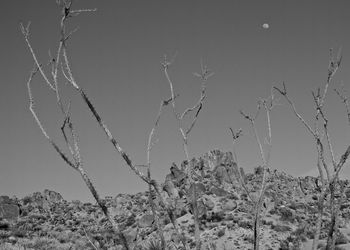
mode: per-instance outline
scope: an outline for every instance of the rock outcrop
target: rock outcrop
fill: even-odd
[[[5,219],[11,221],[16,221],[19,217],[20,213],[20,209],[18,205],[18,204],[7,196],[0,196],[0,218]]]
[[[182,162],[180,169],[174,162],[162,186],[161,194],[177,223],[190,247],[194,249],[193,201],[196,197],[203,250],[210,249],[248,249],[252,248],[254,205],[237,181],[238,175],[242,176],[252,197],[257,197],[262,179],[261,167],[256,168],[253,173],[245,173],[235,164],[231,153],[224,153],[218,150],[213,150],[201,157]],[[18,200],[0,195],[0,249],[7,244],[28,249],[92,249],[92,242],[97,248],[111,250],[122,249],[120,238],[113,231],[109,222],[105,217],[98,205],[79,201],[66,202],[58,192],[46,190],[37,192]],[[303,249],[303,244],[308,244],[313,235],[317,210],[319,187],[318,179],[313,177],[304,177],[296,178],[275,170],[268,173],[266,193],[261,212],[261,249]],[[132,248],[141,250],[158,240],[155,219],[149,204],[151,197],[157,206],[157,213],[166,241],[170,243],[169,250],[181,249],[181,238],[176,232],[169,217],[169,211],[160,205],[160,198],[152,192],[145,191],[135,194],[118,194],[114,197],[106,197],[105,201],[109,212],[121,229]],[[339,208],[340,226],[338,246],[344,246],[349,242],[350,224],[350,186],[348,181],[341,181],[341,187],[336,190],[336,197],[345,197]],[[320,240],[322,244],[327,234],[327,226],[330,222],[330,205],[326,202]],[[187,173],[189,165],[193,170],[191,174],[195,184],[189,185]],[[192,195],[195,189],[196,196]]]

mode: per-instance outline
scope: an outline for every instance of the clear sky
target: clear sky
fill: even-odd
[[[170,72],[178,97],[178,111],[191,106],[198,100],[201,83],[191,73],[199,71],[201,58],[216,73],[208,82],[206,102],[195,127],[190,135],[189,146],[190,157],[199,156],[212,149],[232,150],[232,142],[228,127],[243,128],[246,134],[238,143],[238,153],[241,166],[249,170],[260,164],[256,145],[247,123],[239,114],[240,109],[254,113],[258,97],[268,97],[272,85],[278,85],[285,81],[298,110],[311,122],[313,113],[312,90],[324,85],[327,73],[329,49],[343,47],[343,63],[334,80],[332,88],[343,82],[349,91],[350,77],[350,24],[350,1],[326,1],[322,0],[304,1],[260,1],[158,0],[142,1],[129,0],[113,1],[81,0],[74,3],[77,8],[98,8],[96,13],[79,16],[71,20],[70,29],[79,26],[79,30],[68,42],[70,58],[75,78],[91,99],[114,135],[135,164],[146,164],[146,150],[148,135],[153,125],[161,100],[170,97],[170,90],[160,65],[163,55],[178,53]],[[33,61],[19,29],[19,22],[31,21],[31,42],[41,62],[48,62],[48,51],[54,52],[57,48],[59,36],[58,28],[60,11],[53,0],[10,0],[2,2],[0,20],[1,40],[0,53],[1,82],[0,101],[1,126],[0,135],[0,194],[22,196],[37,191],[42,191],[47,188],[61,193],[65,199],[92,200],[92,197],[78,173],[66,165],[44,138],[29,111],[26,84]],[[146,189],[146,185],[129,170],[97,124],[78,94],[62,81],[62,87],[68,98],[72,100],[72,116],[78,130],[82,154],[86,169],[102,196],[138,192]],[[275,108],[272,114],[272,134],[273,148],[271,162],[272,167],[294,175],[300,175],[314,170],[316,155],[313,139],[293,115],[288,105],[281,99],[282,105]],[[162,116],[158,132],[159,142],[152,152],[151,159],[155,178],[163,181],[172,162],[180,163],[184,158],[180,136],[172,112],[168,107]],[[48,89],[41,78],[37,77],[33,83],[33,90],[38,114],[50,134],[60,145],[64,145],[59,129],[62,123],[62,118],[55,104],[55,96]],[[335,94],[331,91],[328,97],[326,110],[331,121],[330,126],[335,149],[339,157],[349,142],[350,136],[344,107]],[[266,134],[265,117],[261,115],[258,125],[262,139]],[[269,23],[269,29],[261,28],[264,23]]]

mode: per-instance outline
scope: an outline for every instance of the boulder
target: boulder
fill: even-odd
[[[124,235],[128,243],[131,243],[135,241],[138,233],[138,229],[136,228],[129,228],[129,229],[124,231]]]
[[[151,227],[154,221],[154,216],[151,214],[145,214],[140,218],[139,218],[138,222],[138,226],[141,228]]]
[[[0,196],[0,218],[7,219],[5,220],[13,221],[17,220],[20,214],[20,209],[18,205],[7,196]]]
[[[235,166],[237,169],[237,167],[236,163],[232,162],[227,162],[227,164],[221,163],[221,165],[216,166],[213,171],[213,174],[217,181],[221,184],[226,183],[230,183],[231,185],[234,181],[235,183],[237,173],[235,173]]]
[[[174,179],[176,183],[176,184],[181,185],[186,178],[186,176],[185,172],[179,169],[176,165],[177,164],[173,164],[170,169],[171,172],[173,177],[174,177]]]
[[[11,203],[11,198],[10,200],[9,196],[0,196],[0,204],[6,203],[7,204]]]
[[[227,178],[226,179],[227,173],[225,166],[221,165],[219,166],[217,166],[214,170],[214,176],[219,183],[222,184]]]
[[[212,210],[215,206],[215,204],[210,197],[209,195],[208,198],[207,196],[205,200],[204,198],[204,203],[206,207],[210,210]]]
[[[170,169],[170,171],[171,173],[166,176],[166,181],[172,181],[175,186],[181,186],[184,182],[187,176],[186,176],[185,172],[179,169],[175,163],[173,163]]]
[[[233,200],[229,200],[227,201],[221,206],[224,211],[232,211],[237,208],[237,202]]]
[[[60,202],[64,200],[60,193],[53,191],[51,191],[47,189],[45,189],[43,193],[42,193],[44,198],[50,203],[56,203]]]
[[[203,216],[204,214],[205,216],[207,212],[207,208],[202,200],[200,201],[198,201],[197,204],[198,212],[198,216],[199,218]]]
[[[171,180],[166,180],[163,187],[163,190],[167,192],[168,196],[174,198],[178,198],[179,196],[178,190],[175,187],[175,186]]]
[[[210,194],[214,194],[219,197],[222,197],[227,195],[228,194],[227,191],[224,190],[224,189],[216,187],[211,187],[210,190]]]
[[[186,193],[188,198],[191,200],[195,199],[194,198],[194,193],[193,195],[194,187],[195,187],[197,199],[204,193],[205,193],[206,189],[204,184],[199,182],[200,183],[197,183],[191,184],[190,188],[188,189]]]

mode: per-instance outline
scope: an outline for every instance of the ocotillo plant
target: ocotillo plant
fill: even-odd
[[[270,158],[272,146],[271,136],[272,138],[271,121],[271,112],[273,108],[277,103],[277,101],[273,93],[273,89],[271,89],[271,95],[266,99],[261,99],[258,101],[257,110],[254,116],[249,115],[241,110],[240,112],[243,117],[248,120],[250,124],[253,131],[256,142],[259,149],[260,156],[262,163],[263,174],[262,175],[262,181],[259,192],[257,198],[254,198],[251,194],[250,190],[247,188],[244,174],[238,166],[238,158],[236,153],[235,146],[238,138],[243,134],[241,128],[238,132],[234,132],[231,127],[230,130],[232,135],[233,143],[233,151],[234,159],[236,163],[235,168],[236,175],[241,186],[247,194],[249,198],[254,204],[254,220],[253,227],[254,235],[253,244],[254,250],[259,250],[260,232],[260,226],[261,208],[264,201],[267,182],[267,170],[269,166],[270,162]],[[264,148],[257,131],[256,120],[258,117],[262,107],[265,110],[267,119],[267,126],[268,134],[265,141],[267,146],[266,155],[264,152]]]
[[[62,53],[64,58],[64,63],[68,63],[65,47],[66,41],[74,31],[67,35],[65,31],[65,23],[67,19],[73,15],[77,15],[84,12],[96,11],[94,9],[74,10],[70,10],[72,2],[64,2],[56,1],[62,10],[61,26],[61,37],[56,55],[56,58],[51,58],[50,63],[52,80],[47,76],[42,65],[37,58],[29,40],[30,34],[30,22],[25,28],[23,24],[20,25],[21,31],[34,60],[35,66],[28,79],[27,86],[30,104],[29,108],[34,118],[42,133],[65,162],[74,169],[78,171],[98,204],[118,235],[125,249],[129,249],[127,241],[124,235],[117,224],[111,216],[104,202],[100,197],[91,180],[84,169],[82,158],[80,152],[79,144],[76,132],[74,128],[70,111],[70,105],[65,107],[61,99],[58,78],[58,68],[61,62]],[[46,130],[35,110],[34,103],[34,98],[32,92],[31,85],[33,78],[39,71],[49,88],[56,94],[56,101],[62,114],[64,119],[61,127],[61,131],[67,147],[70,153],[70,157],[66,155],[62,149],[58,145],[49,135]],[[66,130],[68,130],[69,134],[68,136]]]
[[[330,57],[326,81],[322,95],[319,87],[316,92],[312,92],[313,100],[315,104],[315,119],[313,128],[310,126],[297,110],[294,103],[288,95],[286,86],[283,82],[283,89],[276,87],[275,88],[286,100],[292,109],[294,114],[301,122],[314,139],[317,150],[317,166],[321,183],[321,190],[318,202],[318,213],[312,249],[317,249],[322,223],[323,213],[325,205],[325,198],[330,195],[331,222],[328,229],[328,233],[326,249],[334,249],[335,247],[336,234],[338,230],[338,215],[341,199],[336,199],[335,194],[336,190],[339,185],[339,173],[350,155],[350,144],[346,149],[338,161],[335,158],[333,143],[330,136],[329,127],[330,122],[327,117],[324,109],[325,101],[329,91],[328,90],[333,78],[340,66],[342,57],[339,50],[338,57],[334,57],[332,48],[330,51]],[[348,98],[343,91],[335,89],[335,91],[345,105],[349,124],[350,124],[350,116]],[[330,162],[327,162],[326,153],[329,154]],[[324,170],[326,174],[326,179],[324,176]],[[329,166],[332,165],[333,169]]]
[[[165,75],[170,87],[172,102],[173,113],[177,123],[178,123],[178,128],[182,138],[183,147],[184,153],[186,157],[187,162],[187,166],[186,171],[192,192],[191,199],[192,207],[194,218],[195,233],[195,237],[196,249],[200,250],[201,246],[198,214],[197,199],[198,199],[196,187],[196,182],[193,180],[192,175],[195,174],[190,163],[189,153],[188,148],[188,137],[193,128],[196,123],[199,114],[202,109],[206,96],[206,85],[208,78],[215,74],[206,67],[201,60],[201,73],[194,73],[195,76],[199,77],[202,83],[200,97],[196,104],[192,107],[188,108],[180,115],[177,111],[177,107],[176,107],[174,87],[169,75],[168,70],[174,61],[175,55],[172,61],[168,61],[166,56],[164,56],[164,61],[162,64]],[[194,115],[190,124],[188,127],[184,127],[183,122],[186,117],[190,115],[193,111]]]

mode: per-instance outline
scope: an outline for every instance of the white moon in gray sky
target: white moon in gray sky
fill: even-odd
[[[265,29],[268,29],[269,28],[269,24],[267,23],[265,23],[261,26]]]

